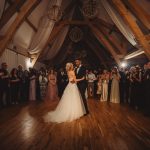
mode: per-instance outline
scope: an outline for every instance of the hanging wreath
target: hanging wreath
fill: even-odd
[[[97,8],[98,5],[96,0],[86,0],[83,5],[82,12],[84,16],[90,18],[91,19],[97,16],[98,12],[98,6]]]
[[[74,42],[76,43],[80,41],[83,37],[83,33],[81,29],[79,27],[75,27],[73,28],[72,28],[69,34],[70,39]]]

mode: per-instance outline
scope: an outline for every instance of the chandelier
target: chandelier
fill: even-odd
[[[85,0],[83,4],[82,12],[84,16],[90,18],[91,19],[95,17],[96,17],[96,16],[98,12],[98,5],[96,0]]]
[[[55,21],[55,22],[60,20],[62,16],[63,13],[62,12],[59,5],[58,6],[57,0],[56,0],[55,4],[51,6],[48,10],[47,15],[48,19]]]

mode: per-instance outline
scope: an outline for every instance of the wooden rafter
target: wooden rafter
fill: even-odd
[[[24,4],[26,0],[15,0],[12,5],[10,5],[4,13],[1,19],[0,20],[0,30],[9,20],[18,10],[18,8],[21,8],[23,4]]]
[[[1,56],[3,52],[12,38],[14,34],[18,28],[24,20],[28,15],[31,10],[41,2],[41,0],[26,0],[25,4],[21,7],[20,12],[19,11],[18,15],[12,24],[8,29],[4,38],[2,38],[4,39],[0,41],[0,56]]]
[[[146,14],[146,11],[138,4],[136,0],[129,0],[125,2],[129,3],[129,5],[128,5],[131,9],[131,10],[139,20],[141,20],[142,23],[149,29],[150,29],[150,14],[149,16],[147,12]]]
[[[149,35],[145,35],[146,40],[149,42],[150,42],[150,33]]]
[[[87,40],[84,40],[86,43],[93,51],[97,56],[101,62],[102,62],[103,66],[107,68],[107,66],[105,62],[103,57],[101,55],[95,48],[92,44],[92,43]]]
[[[123,18],[128,24],[128,25],[134,34],[137,40],[142,47],[145,52],[145,53],[150,60],[150,46],[147,40],[146,39],[145,35],[144,35],[139,27],[132,17],[130,13],[126,8],[122,2],[121,0],[112,0],[112,1],[116,7]]]
[[[25,20],[28,25],[35,31],[33,32],[37,32],[37,29],[31,22],[27,17]]]
[[[114,25],[105,21],[105,20],[99,18],[95,18],[97,19],[92,20],[93,24],[98,24],[103,26],[110,30],[114,30],[112,31],[116,32],[120,34],[120,32],[118,28]]]
[[[122,55],[125,55],[127,52],[127,50],[122,47],[120,46],[122,45],[119,45],[117,40],[103,28],[100,26],[98,26],[98,28],[103,34],[104,35],[105,35],[108,40],[117,48]]]
[[[90,23],[88,24],[94,34],[103,45],[103,46],[107,48],[111,54],[118,65],[120,65],[120,61],[118,55],[116,53],[114,48],[113,47],[110,43],[100,31]]]

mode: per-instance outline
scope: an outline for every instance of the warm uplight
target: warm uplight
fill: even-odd
[[[30,58],[26,60],[26,64],[27,68],[32,68],[32,66],[33,68],[32,63]]]
[[[144,53],[144,51],[142,50],[138,50],[130,54],[127,55],[127,57],[126,55],[124,59],[127,60],[135,57],[140,55]]]
[[[127,62],[122,62],[120,66],[123,68],[126,68],[127,66]]]

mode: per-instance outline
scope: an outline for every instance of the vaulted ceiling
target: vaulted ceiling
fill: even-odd
[[[129,54],[132,55],[132,52],[142,51],[142,54],[136,58],[139,59],[150,59],[150,0],[107,0],[106,4],[104,0],[32,0],[2,0],[0,3],[1,7],[0,22],[0,56],[6,48],[7,48],[21,54],[32,58],[34,64],[37,60],[48,65],[61,65],[67,61],[71,61],[78,56],[83,57],[85,63],[95,66],[100,66],[108,67],[115,64],[119,65],[120,61],[124,60]],[[34,39],[41,28],[40,24],[42,18],[50,8],[47,7],[52,3],[58,3],[56,2],[61,1],[60,9],[61,13],[61,18],[54,23],[54,26],[48,36],[48,39],[44,41],[40,51],[33,54],[29,51]],[[125,34],[129,35],[128,31],[132,32],[136,45],[132,44]],[[123,22],[130,30],[125,30],[125,28],[119,27],[118,24]],[[92,17],[85,15],[89,13],[96,12]],[[121,19],[116,21],[116,17],[121,18]],[[75,42],[76,38],[82,38]],[[113,15],[111,15],[115,12],[116,16]],[[74,36],[74,40],[70,36]],[[67,25],[68,29],[65,29]],[[67,34],[64,37],[63,34]],[[62,38],[60,38],[62,33]],[[66,30],[66,32],[62,32]]]

